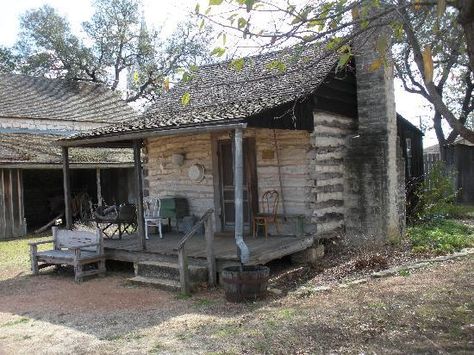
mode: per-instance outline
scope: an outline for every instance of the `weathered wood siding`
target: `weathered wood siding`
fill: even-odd
[[[354,119],[348,117],[331,114],[323,112],[314,112],[315,129],[311,136],[312,154],[309,170],[311,178],[314,182],[312,193],[314,197],[313,216],[312,222],[317,225],[317,235],[321,237],[329,237],[344,233],[345,220],[345,190],[347,190],[347,185],[345,173],[346,142],[354,132],[355,128],[355,124]]]
[[[0,169],[0,239],[6,239],[21,236],[26,233],[26,223],[24,218],[22,176],[20,169]]]
[[[274,189],[280,192],[279,171],[283,190],[283,206],[280,206],[280,210],[284,207],[286,213],[293,214],[302,214],[310,217],[312,212],[311,203],[311,194],[312,184],[309,173],[310,149],[311,149],[310,138],[310,134],[305,131],[274,130],[264,129],[256,129],[254,133],[256,138],[257,154],[257,169],[259,198],[266,191]],[[277,148],[278,150],[278,161],[277,158]],[[273,158],[269,157],[273,154]]]

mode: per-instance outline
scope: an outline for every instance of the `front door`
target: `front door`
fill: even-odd
[[[234,176],[233,159],[233,140],[220,140],[218,146],[220,185],[220,199],[222,208],[221,219],[222,225],[224,230],[233,230],[235,222]],[[243,142],[244,163],[243,194],[244,225],[247,229],[251,222],[257,200],[255,141],[254,139],[249,138],[245,138]]]

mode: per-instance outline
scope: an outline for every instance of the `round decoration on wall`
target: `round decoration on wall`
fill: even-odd
[[[203,165],[199,164],[194,164],[189,168],[188,172],[188,176],[192,181],[199,182],[203,180],[204,178],[205,169]]]

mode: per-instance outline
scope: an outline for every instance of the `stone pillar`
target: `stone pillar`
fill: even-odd
[[[400,189],[397,162],[397,130],[394,91],[394,77],[393,66],[388,58],[388,63],[373,71],[370,66],[380,55],[376,47],[378,37],[384,30],[380,28],[363,39],[355,42],[357,86],[358,116],[358,133],[348,139],[348,155],[346,159],[346,167],[345,224],[349,243],[358,245],[367,244],[382,244],[386,242],[398,240],[403,232],[404,226],[400,225],[399,210]]]

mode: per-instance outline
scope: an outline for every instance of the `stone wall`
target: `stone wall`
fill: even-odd
[[[399,238],[403,229],[401,223],[399,202],[401,198],[400,194],[399,175],[397,164],[397,131],[393,81],[393,66],[388,64],[375,71],[369,69],[371,63],[378,58],[380,54],[375,49],[376,34],[373,34],[373,41],[367,41],[359,44],[356,58],[358,114],[358,126],[357,137],[348,141],[348,149],[346,169],[347,187],[345,203],[346,207],[345,224],[349,242],[353,244],[370,243],[382,244],[390,240],[395,240]]]

